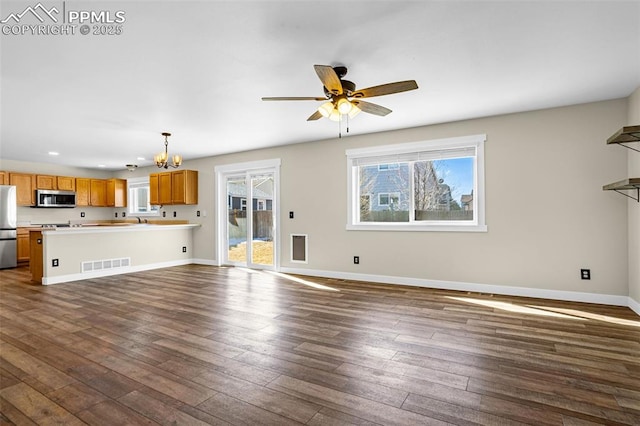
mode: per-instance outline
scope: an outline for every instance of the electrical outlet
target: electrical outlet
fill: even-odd
[[[581,275],[581,279],[584,280],[590,280],[590,269],[581,269],[580,271]]]
[[[294,213],[295,212],[291,211],[289,213],[289,218],[292,219],[294,218]]]
[[[123,218],[126,217],[126,212],[122,212],[122,216]]]
[[[354,264],[358,264],[360,263],[359,256],[354,256],[353,260]]]
[[[58,267],[59,265],[59,259],[55,258],[57,259],[52,259],[52,267]]]
[[[196,213],[196,216],[199,217],[201,216],[200,210],[199,209]]]
[[[187,252],[187,247],[185,246],[182,247],[182,252],[185,253]]]
[[[175,211],[173,211],[173,216],[174,218],[177,217],[177,212]]]
[[[166,211],[163,211],[162,213],[162,217],[166,217]]]
[[[80,217],[83,218],[85,217],[85,212],[80,212]]]
[[[115,212],[115,218],[118,218],[118,214],[119,213]]]

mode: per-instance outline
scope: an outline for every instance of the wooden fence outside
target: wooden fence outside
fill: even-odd
[[[253,211],[253,238],[263,240],[273,240],[273,211],[268,210],[264,211]],[[247,214],[246,210],[229,210],[229,238],[246,238],[247,234]]]
[[[415,210],[415,221],[469,221],[473,220],[473,211],[457,210],[444,211],[430,210]],[[361,222],[409,222],[409,211],[387,211],[371,211],[361,212]]]

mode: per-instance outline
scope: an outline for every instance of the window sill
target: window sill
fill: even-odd
[[[465,224],[425,225],[421,224],[347,224],[346,230],[351,231],[401,231],[424,232],[488,232],[487,225]]]

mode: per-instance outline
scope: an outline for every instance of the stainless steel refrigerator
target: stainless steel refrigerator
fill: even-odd
[[[5,268],[17,267],[17,208],[16,187],[8,185],[0,185],[0,269]]]

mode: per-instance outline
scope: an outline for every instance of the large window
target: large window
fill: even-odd
[[[349,186],[349,204],[347,230],[411,230],[434,231],[486,231],[484,212],[484,143],[487,135],[472,136],[347,150]]]
[[[141,178],[133,178],[127,180],[128,188],[128,197],[129,215],[140,216],[155,216],[159,214],[158,206],[150,204],[150,186],[148,177],[143,177]]]

